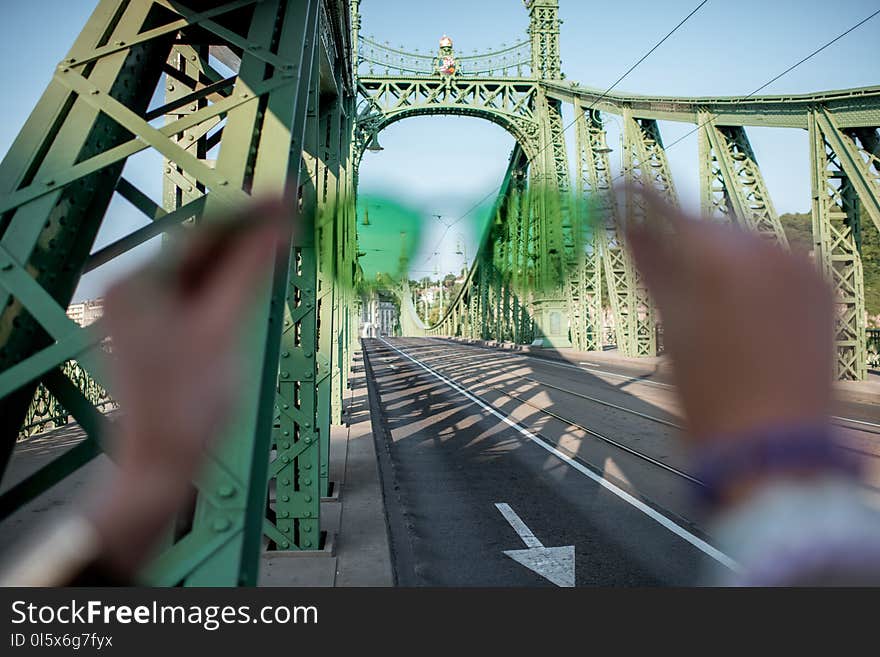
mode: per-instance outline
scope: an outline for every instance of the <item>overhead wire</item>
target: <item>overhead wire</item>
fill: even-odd
[[[861,20],[819,47],[800,60],[758,87],[754,91],[736,100],[742,102],[754,96],[759,92],[789,73],[850,33],[880,14],[880,8],[862,20]],[[698,124],[692,129],[669,144],[664,146],[662,150],[667,151],[687,138],[698,131],[704,126],[714,122],[715,117],[712,117]],[[614,177],[611,182],[618,180],[624,176],[623,172]],[[638,161],[634,166],[640,166],[645,161]]]
[[[683,18],[621,75],[593,101],[586,111],[590,110],[628,76],[692,17],[710,1],[703,0]],[[437,243],[442,243],[451,228],[462,221],[481,205],[500,191],[501,186],[499,185],[481,198],[453,222],[447,226]],[[553,143],[549,142],[538,150],[535,156],[542,154]],[[576,118],[563,128],[562,135],[577,122]],[[424,260],[429,261],[430,256]]]

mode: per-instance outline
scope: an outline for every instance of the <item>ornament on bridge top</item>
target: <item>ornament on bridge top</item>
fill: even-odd
[[[453,50],[453,42],[448,36],[444,35],[439,41],[439,51],[438,56],[434,61],[434,71],[442,76],[450,77],[454,75],[458,72],[458,63]]]

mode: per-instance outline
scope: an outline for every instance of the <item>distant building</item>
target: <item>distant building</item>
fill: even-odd
[[[398,322],[397,308],[394,303],[380,295],[374,293],[363,302],[362,307],[360,333],[361,337],[386,337],[395,335]]]
[[[97,299],[87,300],[71,304],[66,311],[67,316],[69,317],[80,326],[87,326],[95,322],[103,316],[104,301],[102,297]]]

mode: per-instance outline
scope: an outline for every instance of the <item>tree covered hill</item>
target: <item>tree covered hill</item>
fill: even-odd
[[[865,297],[866,309],[869,316],[875,316],[880,314],[880,235],[870,218],[864,212],[862,222],[862,258],[865,288]],[[813,249],[811,221],[810,213],[787,213],[779,216],[786,234],[793,248],[808,251]]]

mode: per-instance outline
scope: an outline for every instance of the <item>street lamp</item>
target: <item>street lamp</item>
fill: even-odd
[[[367,147],[368,151],[376,153],[385,150],[380,144],[378,140],[378,134],[372,136],[371,140]]]
[[[462,233],[457,233],[457,249],[454,255],[462,255],[464,259],[464,269],[467,270],[468,266],[468,259],[467,255],[466,246],[464,242],[464,238]]]

